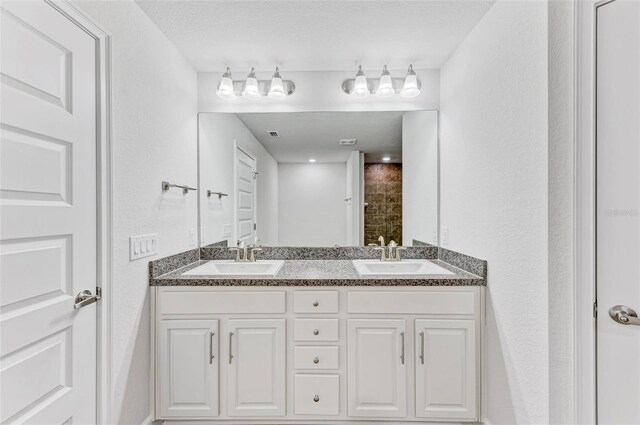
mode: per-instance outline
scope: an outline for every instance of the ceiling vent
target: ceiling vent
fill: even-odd
[[[339,140],[339,144],[342,146],[353,146],[356,144],[357,140],[357,139],[353,138],[355,139],[341,139]]]
[[[267,133],[270,137],[279,138],[280,136],[278,132],[274,130],[270,131],[267,131]]]

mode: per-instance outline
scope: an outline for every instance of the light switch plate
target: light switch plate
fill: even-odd
[[[223,227],[223,237],[230,237],[232,233],[232,226],[229,224],[225,224]]]
[[[155,255],[158,253],[159,238],[157,233],[153,234],[141,235],[134,236],[130,236],[130,261]]]
[[[449,245],[449,231],[448,227],[442,227],[442,244],[445,245]]]
[[[190,229],[189,232],[189,244],[191,247],[196,245],[196,229]]]

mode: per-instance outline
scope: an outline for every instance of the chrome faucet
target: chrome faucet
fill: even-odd
[[[250,245],[246,245],[244,241],[239,243],[237,248],[230,248],[231,252],[236,252],[235,262],[256,262],[255,253],[257,251],[262,251],[262,249],[256,246]]]
[[[398,244],[394,241],[392,239],[386,247],[383,245],[379,246],[375,245],[374,249],[381,252],[381,256],[380,261],[401,261],[401,256],[400,252],[407,249],[406,247],[402,247],[397,245]]]

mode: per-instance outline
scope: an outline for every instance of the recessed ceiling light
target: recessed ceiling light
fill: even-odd
[[[309,160],[310,163],[315,163],[316,161],[317,160],[312,158],[310,159]]]
[[[386,162],[391,160],[392,159],[388,156],[386,156],[381,159]]]

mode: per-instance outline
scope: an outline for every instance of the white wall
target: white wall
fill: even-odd
[[[157,232],[159,236],[159,258],[189,249],[189,229],[196,229],[197,198],[195,193],[183,194],[181,190],[161,191],[161,180],[196,186],[197,77],[195,71],[175,48],[134,2],[83,2],[75,3],[112,35],[112,66],[113,232],[112,331],[111,388],[112,408],[111,423],[140,424],[149,416],[150,409],[148,265],[150,258],[129,262],[128,236]]]
[[[201,218],[202,240],[203,245],[228,239],[231,246],[235,246],[236,236],[224,237],[223,226],[227,223],[233,229],[235,194],[234,193],[234,141],[248,150],[256,156],[258,173],[257,186],[257,218],[258,236],[263,245],[278,245],[278,164],[235,114],[211,113],[203,113],[198,116],[199,123],[200,175]],[[223,192],[230,196],[219,199],[216,195],[209,198],[205,195],[207,189]]]
[[[346,214],[344,201],[346,190],[346,163],[341,163],[279,163],[279,227],[279,246],[329,246],[346,244]]]
[[[436,235],[438,222],[438,111],[414,111],[403,114],[402,133],[402,161],[403,183],[403,240],[405,245],[411,245],[414,239],[436,245],[438,240],[432,236]]]
[[[248,101],[241,97],[231,100],[220,99],[215,94],[222,72],[202,72],[198,74],[198,104],[199,112],[292,112],[315,111],[396,111],[438,109],[440,101],[440,71],[436,69],[415,70],[422,83],[422,93],[417,98],[407,99],[398,96],[388,99],[381,99],[373,95],[363,99],[355,99],[342,92],[341,85],[344,80],[355,77],[356,69],[345,71],[319,72],[282,72],[283,78],[292,80],[296,85],[296,92],[285,100],[275,101],[265,98],[258,101]],[[236,72],[232,71],[233,78],[239,80],[246,77],[246,70]],[[393,77],[404,77],[407,70],[390,70]],[[367,76],[379,77],[380,70],[365,70]],[[271,73],[256,76],[260,79],[271,79]]]
[[[548,167],[549,171],[548,191],[549,249],[549,398],[549,423],[560,424],[581,423],[574,415],[574,402],[576,394],[573,387],[574,379],[574,366],[577,361],[574,357],[574,330],[575,320],[582,320],[576,315],[566,313],[574,310],[573,264],[574,252],[573,240],[574,234],[573,212],[574,134],[574,65],[573,61],[574,13],[576,3],[568,1],[549,1],[548,5],[549,23],[548,51],[549,97],[548,123],[549,131]],[[593,7],[592,1],[584,2],[585,7]],[[584,306],[590,308],[588,301]]]
[[[486,417],[491,424],[549,424],[548,247],[547,124],[547,3],[498,1],[467,37],[441,70],[441,225],[449,227],[451,249],[488,260],[486,347]]]

